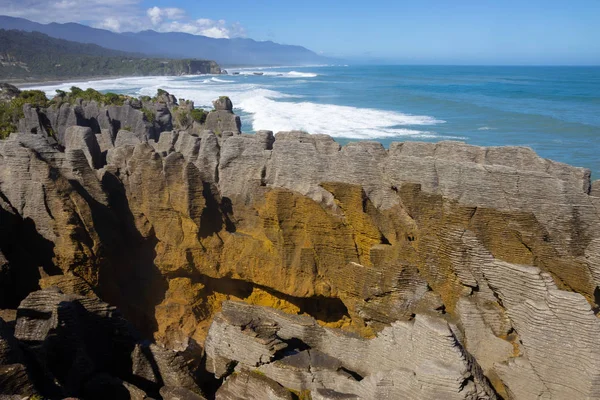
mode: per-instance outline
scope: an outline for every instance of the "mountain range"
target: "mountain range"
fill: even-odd
[[[175,32],[164,33],[148,30],[137,32],[130,32],[118,33],[107,30],[94,28],[76,23],[57,23],[41,24],[26,19],[4,16],[0,16],[0,29],[15,29],[30,32],[40,32],[54,38],[63,39],[83,43],[95,44],[106,48],[127,52],[135,52],[157,57],[180,58],[194,58],[214,60],[222,65],[278,65],[327,63],[331,60],[301,46],[284,45],[268,41],[257,41],[246,38],[218,39],[204,36]]]

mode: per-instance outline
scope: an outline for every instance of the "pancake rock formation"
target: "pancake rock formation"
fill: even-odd
[[[190,120],[194,105],[163,92],[153,100],[128,100],[122,105],[108,106],[88,100],[40,109],[26,105],[18,130],[0,143],[0,356],[0,395],[101,397],[115,392],[114,398],[230,399],[600,399],[600,193],[588,170],[540,158],[530,149],[518,147],[479,147],[457,142],[378,144],[370,141],[341,146],[328,136],[294,132],[242,134],[230,100],[221,97],[202,121]]]

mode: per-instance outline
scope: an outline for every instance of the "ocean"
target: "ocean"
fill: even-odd
[[[241,116],[243,132],[297,130],[330,135],[342,144],[359,140],[377,140],[387,146],[393,141],[429,141],[456,140],[483,146],[517,145],[530,147],[543,157],[577,166],[591,168],[594,179],[600,179],[600,67],[513,67],[469,66],[323,66],[229,69],[229,76],[140,77],[68,83],[35,87],[53,95],[56,89],[66,90],[71,86],[135,95],[154,95],[159,87],[181,98],[193,100],[198,107],[211,108],[211,101],[224,94],[232,99],[236,113]]]

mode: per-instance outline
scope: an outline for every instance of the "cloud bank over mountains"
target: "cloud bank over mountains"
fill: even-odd
[[[151,29],[161,32],[182,32],[216,38],[246,37],[245,28],[238,22],[230,23],[224,20],[215,20],[204,18],[195,19],[190,17],[184,9],[171,7],[161,8],[156,6],[146,9],[142,8],[139,0],[62,0],[58,1],[40,0],[3,0],[0,9],[0,14],[9,16],[25,18],[42,23],[57,22],[61,23],[70,22],[77,22],[117,32],[136,31]]]

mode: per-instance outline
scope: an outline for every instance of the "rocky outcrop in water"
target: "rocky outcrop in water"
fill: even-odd
[[[582,399],[600,397],[598,295],[600,280],[600,197],[588,171],[540,158],[530,149],[514,147],[484,148],[456,142],[380,144],[366,141],[341,146],[327,136],[293,132],[241,134],[230,102],[220,98],[204,123],[179,129],[173,118],[151,126],[133,101],[116,112],[88,103],[73,115],[103,115],[127,123],[141,117],[140,130],[113,129],[68,122],[56,124],[56,143],[39,130],[15,133],[0,143],[1,286],[12,290],[0,293],[1,309],[40,309],[38,315],[70,315],[58,336],[75,338],[64,359],[85,356],[87,376],[70,378],[70,363],[38,362],[67,389],[73,380],[81,387],[122,387],[168,398],[165,393],[203,393],[208,398],[296,398],[310,394],[313,399],[451,398],[462,399]],[[127,338],[127,351],[108,352],[111,356],[153,354],[159,368],[137,360],[127,372],[109,369],[108,376],[97,374],[114,359],[95,359],[86,343],[91,314],[100,326],[115,320],[113,309],[96,297],[116,306],[150,344]],[[29,320],[18,310],[15,339],[29,347],[26,332],[36,332],[36,343],[48,340],[39,317]],[[168,379],[159,365],[180,365],[175,357],[198,373],[191,377]],[[166,95],[156,107],[166,116],[189,106]],[[10,371],[24,378],[29,363]]]

